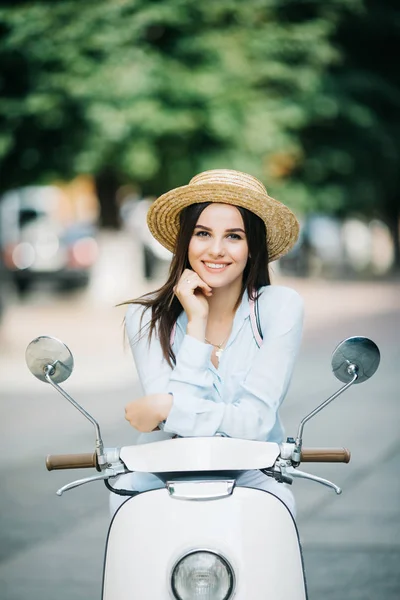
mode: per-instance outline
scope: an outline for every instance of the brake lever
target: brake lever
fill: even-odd
[[[293,478],[299,478],[308,479],[314,481],[332,489],[339,495],[342,493],[342,489],[332,482],[326,479],[301,471],[290,466],[281,465],[281,473],[284,478],[288,478],[293,480]]]
[[[65,492],[90,482],[99,480],[103,480],[115,477],[121,474],[124,474],[129,472],[123,464],[107,468],[99,475],[94,476],[76,480],[70,483],[65,485],[58,490],[57,489],[56,495],[60,496]]]
[[[274,467],[271,469],[260,469],[266,475],[273,478],[280,483],[284,483],[292,485],[294,478],[302,478],[311,480],[326,486],[332,489],[339,495],[342,493],[342,489],[328,480],[299,470],[290,465],[288,465],[286,460],[278,460]]]

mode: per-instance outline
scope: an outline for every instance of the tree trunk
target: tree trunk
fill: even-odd
[[[96,176],[95,180],[96,190],[100,207],[100,224],[102,228],[120,229],[120,224],[119,207],[117,206],[116,197],[119,184],[116,175],[111,171],[103,171]]]

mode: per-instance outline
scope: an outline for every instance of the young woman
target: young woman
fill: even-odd
[[[148,212],[148,224],[153,236],[173,253],[168,280],[160,290],[131,302],[126,315],[126,328],[137,370],[145,395],[126,406],[126,419],[139,431],[148,432],[163,428],[163,436],[212,436],[218,434],[246,439],[282,442],[285,435],[277,412],[287,392],[301,338],[303,303],[295,290],[270,284],[268,263],[287,253],[298,237],[298,221],[289,209],[269,196],[261,183],[251,175],[229,170],[214,170],[198,174],[188,185],[169,191],[155,201]],[[271,491],[280,497],[294,514],[294,499],[289,489],[257,471],[242,474],[238,483]],[[155,476],[134,474],[121,477],[115,487],[143,490],[162,486]],[[113,512],[121,502],[121,498],[112,493],[111,506]]]

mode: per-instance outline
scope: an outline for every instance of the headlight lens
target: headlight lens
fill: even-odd
[[[202,550],[191,552],[182,558],[176,565],[173,571],[171,580],[173,593],[177,600],[193,600],[197,598],[204,600],[228,600],[231,596],[234,585],[234,576],[232,568],[224,558],[210,551]]]

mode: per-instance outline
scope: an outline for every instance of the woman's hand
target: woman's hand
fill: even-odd
[[[212,288],[200,278],[198,274],[194,271],[186,268],[174,289],[174,291],[187,315],[189,322],[202,321],[207,321],[209,307],[206,296],[212,296]]]
[[[153,394],[141,397],[128,404],[125,409],[125,418],[136,430],[143,432],[150,432],[157,428],[159,423],[163,421],[167,418],[171,408],[173,399],[172,394]]]

